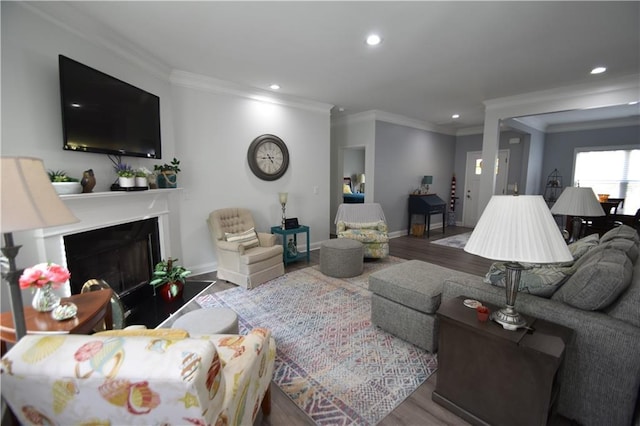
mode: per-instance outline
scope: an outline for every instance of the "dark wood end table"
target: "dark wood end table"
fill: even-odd
[[[558,372],[564,356],[564,352],[573,332],[568,328],[546,321],[525,316],[528,325],[533,331],[525,329],[510,332],[492,321],[478,322],[476,310],[463,305],[464,297],[444,301],[438,310],[439,330],[438,373],[436,388],[432,395],[433,400],[473,424],[510,425],[545,425],[552,414],[559,387]],[[484,303],[492,312],[500,307]]]
[[[74,303],[78,309],[76,316],[70,319],[61,321],[53,319],[50,312],[40,312],[35,310],[30,306],[24,306],[24,312],[27,334],[89,334],[104,319],[106,328],[111,329],[113,324],[110,300],[112,295],[112,290],[102,290],[74,295],[61,299],[61,303],[68,302]],[[4,349],[6,343],[15,343],[16,339],[12,311],[0,313],[0,337]]]

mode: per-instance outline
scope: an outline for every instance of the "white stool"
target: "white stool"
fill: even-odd
[[[232,310],[228,308],[206,308],[204,309],[198,309],[187,313],[181,316],[173,323],[172,328],[181,329],[185,330],[190,334],[239,334],[238,325],[238,318],[236,313]]]

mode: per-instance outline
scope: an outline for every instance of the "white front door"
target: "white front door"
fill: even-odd
[[[478,199],[480,179],[483,167],[482,162],[482,151],[473,151],[467,153],[465,186],[464,189],[463,214],[463,226],[468,227],[475,227],[478,219]],[[508,166],[509,150],[499,150],[495,168],[496,177],[495,194],[507,194],[507,188]]]

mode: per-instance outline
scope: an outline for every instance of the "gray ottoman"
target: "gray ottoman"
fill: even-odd
[[[369,278],[369,289],[372,293],[371,321],[380,328],[427,351],[433,352],[437,351],[437,319],[435,314],[441,302],[441,296],[444,280],[456,276],[470,276],[472,275],[416,260],[412,260],[383,269],[372,274]]]
[[[325,275],[338,278],[346,278],[356,276],[362,274],[363,270],[364,247],[362,243],[355,240],[344,238],[339,238],[326,241],[321,244],[320,253],[320,271]]]
[[[205,334],[238,334],[238,320],[237,315],[233,310],[226,308],[207,308],[203,309],[198,309],[187,313],[181,316],[173,323],[172,328],[186,330],[190,335]]]

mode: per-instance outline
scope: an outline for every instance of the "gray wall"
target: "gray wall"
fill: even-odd
[[[419,187],[423,176],[428,175],[433,176],[433,183],[430,187],[429,193],[435,193],[448,204],[450,197],[451,180],[454,170],[455,136],[441,134],[376,120],[375,139],[375,168],[376,172],[375,201],[382,205],[390,232],[406,231],[408,223],[408,198],[410,193]],[[435,214],[431,219],[431,228],[442,226],[442,219]]]
[[[635,145],[640,149],[640,126],[626,126],[624,127],[593,129],[552,133],[546,133],[541,181],[541,189],[545,186],[548,175],[552,173],[555,168],[563,176],[562,183],[564,187],[573,185],[573,172],[574,152],[577,147],[585,147],[613,146],[626,145]]]

